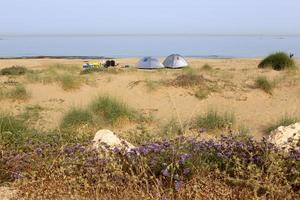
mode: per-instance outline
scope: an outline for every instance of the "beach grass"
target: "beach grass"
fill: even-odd
[[[131,108],[125,103],[113,97],[106,95],[102,96],[99,96],[91,103],[89,107],[91,111],[92,112],[106,122],[106,123],[113,124],[119,123],[120,121],[127,120],[136,120],[138,116],[136,112],[136,111]]]
[[[68,91],[68,90],[72,90],[80,88],[80,87],[82,83],[81,79],[79,79],[81,78],[75,75],[70,74],[72,73],[64,73],[62,74],[58,77],[58,78],[61,85],[62,89]]]
[[[39,120],[40,116],[40,112],[44,110],[44,108],[38,104],[34,105],[30,105],[26,106],[23,112],[19,115],[20,119],[21,119],[25,122],[37,122],[35,121]]]
[[[225,129],[232,128],[234,125],[236,120],[235,117],[234,113],[230,112],[226,112],[221,114],[215,110],[211,109],[208,111],[203,115],[198,116],[196,119],[196,128],[205,128],[210,130],[217,129]]]
[[[269,94],[272,94],[272,92],[275,86],[275,82],[271,82],[267,77],[263,76],[260,76],[255,79],[255,84],[256,88],[258,88],[264,91]]]
[[[300,122],[300,118],[299,117],[286,114],[285,114],[276,121],[269,125],[265,130],[266,133],[268,134],[272,132],[274,130],[281,126],[288,126],[295,123]]]
[[[146,87],[148,92],[152,92],[157,90],[162,83],[162,82],[149,79],[146,79],[144,82],[144,83]]]
[[[29,93],[24,85],[20,83],[19,83],[14,86],[9,88],[0,87],[0,99],[4,99],[21,100],[26,100],[30,97],[30,93]]]
[[[2,112],[4,111],[0,112],[0,133],[5,132],[10,132],[11,134],[15,134],[21,132],[22,132],[27,129],[25,123],[24,125],[23,121],[18,119],[11,114],[7,112]]]
[[[75,127],[80,125],[84,125],[85,124],[90,123],[93,121],[93,117],[92,113],[88,110],[81,108],[77,108],[73,107],[68,111],[64,115],[61,122],[60,127],[64,129],[65,128]]]
[[[62,89],[67,91],[72,90],[79,89],[83,83],[89,83],[89,77],[86,77],[80,76],[80,67],[76,65],[69,65],[55,64],[47,67],[46,69],[42,70],[37,70],[31,71],[26,74],[26,77],[29,82],[37,82],[45,84],[58,83],[62,88]]]
[[[175,86],[186,88],[198,86],[205,85],[205,81],[202,75],[198,74],[198,71],[197,71],[193,69],[189,69],[187,68],[173,80],[171,80],[168,84]]]

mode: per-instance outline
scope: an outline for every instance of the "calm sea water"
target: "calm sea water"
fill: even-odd
[[[260,57],[273,52],[280,51],[285,51],[290,53],[294,53],[296,57],[300,57],[300,36],[210,36],[168,36],[163,36],[75,36],[45,36],[31,37],[27,36],[9,37],[0,37],[0,57],[33,56],[45,55],[50,56],[97,56],[120,57],[160,56],[165,56],[175,52],[185,56],[206,57],[211,57],[215,58],[222,57]]]

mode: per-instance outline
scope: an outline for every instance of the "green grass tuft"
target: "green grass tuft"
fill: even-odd
[[[17,84],[15,87],[7,92],[7,96],[12,99],[21,100],[26,100],[30,95],[26,89],[24,85],[20,84]]]
[[[91,122],[92,122],[93,118],[92,114],[90,111],[80,108],[72,108],[65,114],[60,125],[61,128],[67,128],[76,126],[85,124]]]
[[[0,133],[7,132],[16,133],[21,132],[25,130],[26,130],[26,126],[24,125],[23,121],[20,120],[16,118],[10,114],[9,113],[1,112],[0,115]]]
[[[72,90],[80,88],[81,82],[78,77],[73,75],[69,73],[65,73],[59,76],[59,81],[61,85],[64,90]]]
[[[203,115],[197,117],[196,120],[196,128],[206,128],[211,130],[216,129],[232,128],[235,123],[235,117],[233,113],[230,113],[226,112],[222,114],[219,114],[217,111],[213,110],[209,110],[208,112]]]
[[[291,68],[295,68],[295,63],[293,59],[289,57],[289,56],[287,53],[283,52],[279,52],[271,54],[269,56],[262,60],[258,66],[258,68],[264,68],[271,67],[275,70],[282,70]]]
[[[28,70],[24,67],[22,66],[11,66],[13,67],[9,67],[1,69],[0,74],[3,75],[22,75],[26,73],[27,71]]]
[[[255,81],[255,85],[256,87],[261,89],[267,93],[272,94],[272,91],[274,87],[274,83],[273,83],[266,78],[268,77],[262,76],[258,77],[257,77]]]
[[[92,102],[90,106],[90,110],[95,114],[100,117],[106,122],[113,124],[125,119],[129,120],[133,120],[137,118],[137,116],[136,112],[132,109],[125,103],[114,98],[109,96],[99,96]]]
[[[267,128],[266,129],[266,133],[269,133],[281,126],[288,126],[292,124],[296,123],[300,121],[299,117],[291,116],[290,116],[286,114],[283,116],[278,120],[276,122],[272,124]]]

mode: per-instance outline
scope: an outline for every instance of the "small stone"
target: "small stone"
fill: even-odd
[[[116,147],[121,147],[125,148],[129,150],[130,149],[135,148],[133,145],[126,141],[119,138],[116,134],[111,131],[106,129],[101,129],[103,130],[99,130],[95,135],[93,141],[93,147],[94,149],[98,149],[101,145],[103,147],[107,146],[111,149],[115,148]]]

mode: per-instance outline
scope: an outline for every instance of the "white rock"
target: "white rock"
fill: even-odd
[[[101,130],[99,130],[95,135],[93,141],[93,148],[97,149],[102,146],[103,146],[103,144],[107,145],[111,148],[118,147],[124,147],[128,149],[134,148],[134,146],[128,142],[119,138],[116,134],[109,130],[103,129]],[[125,143],[126,145],[123,144]]]
[[[300,123],[296,123],[289,126],[284,127],[284,126],[279,127],[273,131],[271,133],[268,139],[269,141],[277,146],[286,150],[288,150],[291,148],[295,147],[296,149],[300,149],[297,145],[299,144],[300,136]]]

